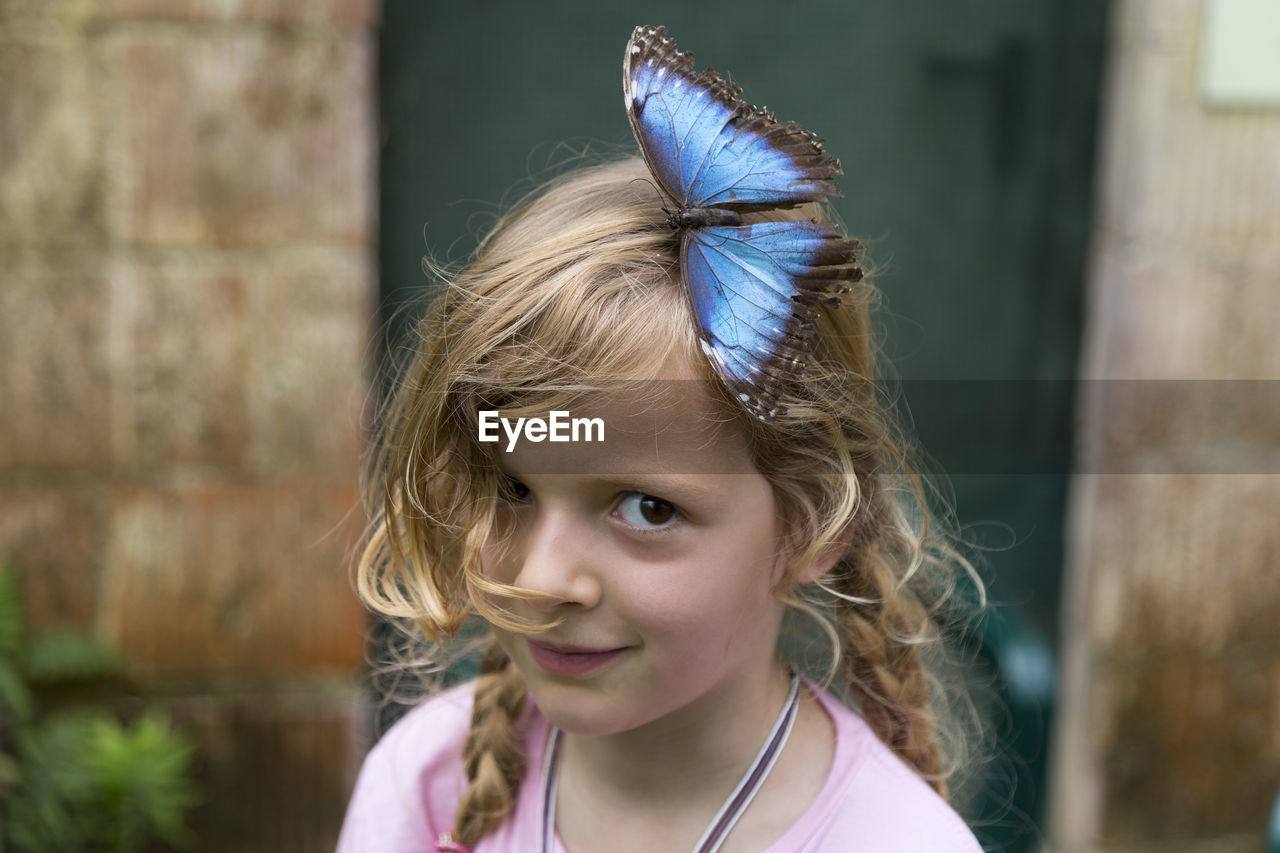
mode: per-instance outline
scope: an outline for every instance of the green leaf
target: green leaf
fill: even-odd
[[[15,658],[19,657],[24,630],[23,609],[16,571],[9,564],[0,564],[0,657]]]
[[[33,638],[29,652],[28,672],[31,681],[39,683],[93,679],[120,674],[125,668],[122,660],[110,647],[93,637],[79,631],[63,628],[50,630]]]
[[[18,669],[8,660],[0,658],[0,711],[7,711],[7,714],[0,714],[0,721],[5,716],[11,716],[21,724],[30,720],[33,712],[33,700],[30,690]]]
[[[101,722],[95,728],[87,759],[104,799],[104,804],[111,819],[111,839],[106,839],[109,849],[129,850],[153,838],[159,838],[175,846],[183,846],[191,840],[184,823],[185,812],[197,802],[196,790],[189,777],[194,748],[187,739],[176,733],[158,716],[147,714],[131,729]]]
[[[17,735],[17,749],[22,775],[17,789],[6,797],[4,834],[15,850],[59,853],[92,849],[95,830],[102,823],[94,808],[95,792],[94,781],[85,766],[85,757],[96,720],[109,718],[104,713],[80,713],[57,715]]]
[[[150,713],[128,728],[104,710],[72,710],[37,719],[35,696],[65,688],[68,682],[93,682],[126,674],[125,660],[91,635],[68,629],[52,630],[27,641],[16,573],[10,566],[0,566],[0,725],[0,743],[14,752],[0,754],[0,849],[38,853],[82,853],[86,851],[138,851],[161,840],[172,847],[187,847],[194,839],[185,825],[186,812],[199,800],[190,772],[195,748],[161,718]]]

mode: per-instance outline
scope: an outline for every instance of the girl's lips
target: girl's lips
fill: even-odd
[[[526,638],[526,642],[534,662],[548,672],[558,675],[582,675],[596,670],[606,665],[628,649],[624,647],[604,650],[587,649],[565,646],[551,646],[537,643]]]

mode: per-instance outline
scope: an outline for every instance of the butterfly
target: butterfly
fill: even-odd
[[[814,303],[836,299],[863,275],[857,263],[858,242],[840,236],[830,223],[816,220],[743,222],[744,213],[792,207],[841,195],[830,180],[842,172],[839,161],[826,155],[814,134],[739,99],[741,88],[708,68],[695,75],[693,54],[677,50],[665,27],[636,27],[626,49],[623,82],[627,115],[643,158],[664,195],[674,203],[667,220],[681,233],[681,268],[704,352],[721,379],[753,415],[768,423],[786,411],[779,400],[804,369],[814,329]]]

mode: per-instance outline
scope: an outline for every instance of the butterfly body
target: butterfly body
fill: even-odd
[[[624,96],[628,118],[645,161],[668,201],[668,223],[681,231],[681,268],[704,351],[718,375],[752,413],[768,422],[786,411],[779,401],[804,368],[814,321],[813,304],[834,300],[862,275],[856,262],[857,242],[840,236],[828,222],[811,219],[748,220],[746,215],[822,202],[839,194],[831,179],[842,171],[838,161],[827,156],[814,134],[739,99],[741,88],[708,69],[695,74],[692,54],[679,52],[663,27],[638,27],[631,37],[624,61]]]
[[[671,226],[678,229],[698,227],[730,225],[735,226],[743,224],[740,213],[724,208],[706,207],[696,207],[668,213],[668,221]]]

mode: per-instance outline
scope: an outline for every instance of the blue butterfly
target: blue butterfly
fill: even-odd
[[[695,76],[693,54],[679,52],[664,27],[636,27],[624,58],[624,93],[629,121],[647,166],[676,209],[667,215],[672,226],[681,230],[681,265],[704,351],[721,378],[751,413],[767,423],[785,411],[778,400],[803,371],[813,330],[813,303],[834,300],[863,275],[856,262],[857,242],[841,237],[829,223],[813,220],[743,223],[742,213],[789,207],[841,195],[829,180],[842,172],[838,161],[825,155],[820,141],[793,122],[784,122],[738,98],[741,88],[707,68]]]

